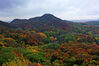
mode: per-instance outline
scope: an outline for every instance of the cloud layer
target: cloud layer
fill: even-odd
[[[55,15],[63,19],[71,20],[82,19],[98,19],[99,17],[99,0],[0,0],[0,20],[11,20],[17,18],[29,18],[42,15],[46,13],[50,13]]]

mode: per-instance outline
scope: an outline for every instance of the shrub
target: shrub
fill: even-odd
[[[57,50],[58,49],[60,45],[56,43],[52,43],[48,44],[41,48],[46,49],[53,49]]]

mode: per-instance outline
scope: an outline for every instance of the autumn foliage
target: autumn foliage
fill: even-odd
[[[67,29],[63,23],[59,23],[62,24],[62,28],[61,26],[57,26],[55,22],[54,25],[58,28],[56,28],[51,24],[47,23],[49,24],[43,24],[44,28],[41,28],[41,31],[40,29],[41,26],[38,28],[35,28],[39,26],[35,25],[37,26],[31,30],[32,26],[28,26],[22,25],[26,27],[27,28],[22,29],[16,29],[10,28],[0,27],[0,65],[3,66],[22,66],[20,65],[26,66],[24,65],[29,66],[27,65],[32,66],[98,66],[99,64],[99,30],[99,26],[77,25],[73,24],[72,27]],[[46,25],[51,25],[51,26],[46,27],[48,26]],[[40,24],[42,24],[41,22]]]

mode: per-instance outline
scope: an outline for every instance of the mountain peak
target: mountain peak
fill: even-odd
[[[47,14],[42,15],[40,18],[46,21],[53,21],[51,22],[56,21],[61,21],[61,19],[51,14],[47,13]]]
[[[61,23],[62,20],[51,14],[47,13],[48,14],[45,14],[41,16],[33,18],[30,18],[29,21],[34,22],[51,22],[60,21]]]
[[[47,16],[52,17],[56,17],[53,15],[48,13],[46,14],[45,14],[41,17],[49,17]]]
[[[57,18],[53,15],[48,13],[49,14],[45,14],[42,16],[40,17],[47,18]]]

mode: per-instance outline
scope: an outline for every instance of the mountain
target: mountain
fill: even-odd
[[[13,26],[8,23],[1,21],[0,22],[0,27],[12,28],[14,28],[14,26]]]
[[[97,18],[97,20],[93,19],[83,19],[79,20],[71,20],[71,21],[79,23],[84,23],[92,21],[99,21]]]
[[[24,23],[29,21],[26,19],[15,19],[10,23],[23,23],[24,21]]]
[[[44,14],[44,15],[40,17],[30,18],[29,21],[36,22],[42,22],[40,21],[45,22],[53,22],[58,21],[62,22],[62,20],[58,18],[51,14]]]
[[[99,21],[90,21],[85,23],[88,25],[99,25]]]
[[[1,21],[0,22],[0,26],[7,25],[8,23]]]
[[[58,18],[51,14],[44,14],[44,15],[39,17],[31,18],[27,20],[28,19],[14,19],[10,24],[15,26],[19,28],[25,29],[29,29],[33,30],[33,29],[41,31],[46,30],[53,30],[53,28],[57,29],[57,28],[61,30],[70,30],[68,29],[72,28],[70,24],[68,23],[72,21],[61,20],[63,19]]]

